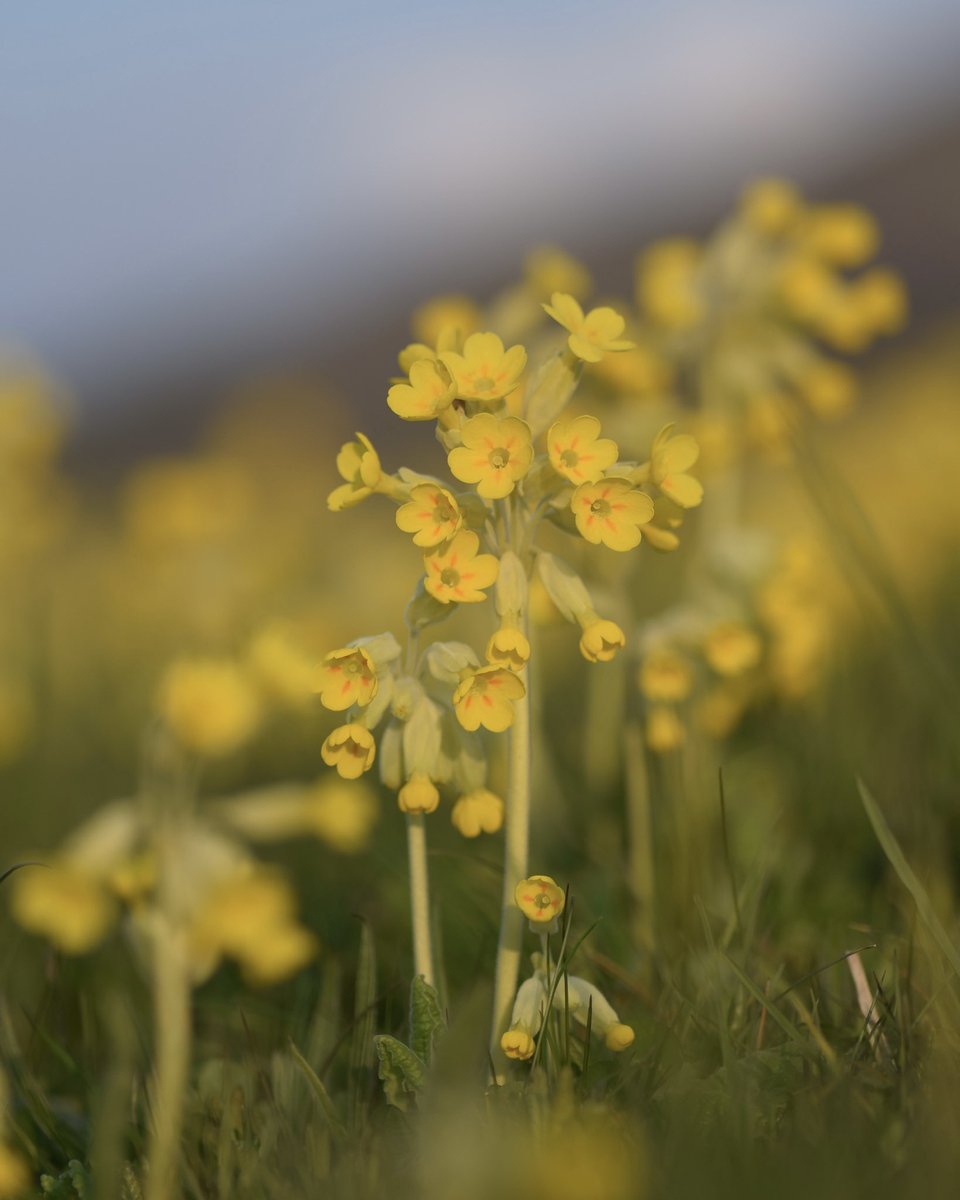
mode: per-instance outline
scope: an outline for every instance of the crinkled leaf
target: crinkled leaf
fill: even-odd
[[[425,1064],[430,1064],[434,1047],[439,1036],[445,1025],[445,1021],[437,991],[428,983],[422,975],[418,975],[412,980],[410,1000],[410,1038],[412,1049]]]
[[[423,1087],[426,1071],[425,1064],[412,1049],[390,1035],[378,1035],[373,1039],[379,1061],[378,1073],[382,1082],[387,1103],[403,1111],[409,1111],[412,1099]]]

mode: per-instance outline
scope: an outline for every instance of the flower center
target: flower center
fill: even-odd
[[[484,393],[493,390],[495,383],[494,379],[487,375],[474,377],[474,391]]]
[[[441,583],[446,586],[452,588],[457,586],[460,581],[460,576],[459,572],[452,568],[446,568],[441,572],[440,579]]]
[[[607,516],[610,512],[610,505],[608,501],[598,497],[591,505],[591,512],[599,516]]]
[[[491,451],[489,455],[489,460],[492,466],[497,469],[502,469],[508,465],[510,457],[509,451],[501,447]]]
[[[551,899],[545,892],[540,892],[534,898],[534,905],[541,910],[548,908],[551,904]]]
[[[456,514],[454,508],[445,500],[441,499],[436,502],[434,515],[437,522],[443,524],[451,522],[455,520]]]
[[[344,668],[347,674],[355,676],[361,673],[363,669],[362,664],[355,658],[348,661]]]
[[[579,455],[574,449],[566,449],[561,453],[560,458],[563,465],[568,468],[572,468],[576,466],[579,460]]]

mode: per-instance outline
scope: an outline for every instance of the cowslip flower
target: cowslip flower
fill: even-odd
[[[333,651],[326,656],[320,668],[317,690],[323,706],[332,711],[342,711],[354,704],[364,706],[370,702],[376,694],[378,687],[376,672],[371,657],[360,647],[349,647]]]
[[[333,490],[327,498],[328,508],[333,512],[354,506],[371,494],[381,480],[382,472],[379,458],[370,441],[364,434],[357,432],[357,441],[344,443],[336,458],[337,470],[346,482]]]
[[[472,333],[466,340],[462,354],[451,350],[441,352],[439,358],[454,379],[458,398],[488,403],[501,399],[514,389],[526,364],[527,356],[523,346],[516,345],[505,351],[502,340],[493,332]]]
[[[552,877],[537,875],[519,881],[515,889],[515,903],[532,924],[543,925],[551,923],[559,917],[565,907],[565,892]]]
[[[568,293],[578,299],[586,296],[591,290],[591,278],[585,267],[561,248],[554,246],[540,246],[533,250],[524,261],[524,274],[528,285],[538,298],[551,296],[555,293]]]
[[[456,384],[446,367],[441,363],[427,359],[421,359],[411,363],[409,370],[409,383],[396,383],[388,390],[387,403],[392,411],[405,420],[418,421],[435,419],[453,402],[456,392]]]
[[[453,537],[462,526],[463,517],[457,501],[447,489],[435,484],[419,484],[410,489],[410,500],[396,511],[396,524],[402,531],[413,534],[413,540],[416,545],[423,547],[437,546]]]
[[[512,724],[514,715],[512,701],[520,699],[527,693],[524,684],[512,671],[496,666],[487,666],[467,673],[454,692],[453,703],[458,722],[469,731],[475,731],[481,726],[492,732],[503,732]]]
[[[740,215],[750,228],[763,236],[776,237],[786,233],[796,222],[802,211],[802,200],[794,186],[783,179],[772,178],[757,180],[750,184],[741,195],[739,203]]]
[[[501,1036],[500,1045],[502,1051],[509,1058],[520,1061],[528,1060],[534,1055],[536,1045],[535,1038],[543,1023],[549,1004],[549,998],[544,971],[538,970],[520,985],[514,1001],[509,1029]]]
[[[571,506],[579,533],[592,544],[601,544],[618,551],[627,551],[638,545],[642,539],[639,526],[648,523],[654,515],[654,505],[649,496],[633,487],[629,479],[616,476],[607,476],[594,483],[581,484],[572,495]]]
[[[321,757],[328,766],[335,766],[338,773],[343,779],[357,779],[373,765],[376,749],[373,736],[367,728],[357,723],[350,723],[333,729],[321,746]]]
[[[637,280],[638,301],[654,322],[668,328],[680,329],[692,327],[703,317],[704,301],[701,295],[699,276],[702,248],[692,240],[678,238],[664,240],[655,244],[643,256],[638,265]]]
[[[513,416],[498,418],[490,414],[483,413],[467,420],[461,429],[462,445],[451,450],[448,455],[449,469],[458,480],[476,485],[477,494],[486,499],[499,499],[509,494],[528,471],[533,457],[532,437],[529,425],[521,419]]]
[[[202,658],[177,660],[167,668],[158,686],[157,705],[160,714],[179,742],[199,754],[214,757],[227,754],[237,749],[253,734],[261,719],[262,707],[258,694],[247,675],[240,666],[228,660]]]
[[[656,753],[666,753],[678,749],[686,741],[686,732],[682,722],[674,709],[667,705],[657,705],[651,708],[647,716],[645,734],[648,746]]]
[[[502,799],[494,793],[485,788],[478,788],[458,798],[451,813],[451,820],[456,829],[466,838],[476,838],[482,833],[494,834],[502,827],[504,816],[504,804]]]
[[[504,619],[500,627],[491,636],[487,643],[485,655],[489,663],[519,672],[529,660],[531,653],[531,647],[528,639],[522,631],[514,622]]]
[[[703,484],[685,472],[697,461],[700,452],[698,442],[689,434],[672,435],[673,423],[662,428],[656,436],[651,450],[650,469],[651,478],[660,491],[675,503],[684,508],[695,507],[701,503],[703,496]]]
[[[26,1195],[31,1183],[31,1174],[25,1160],[5,1142],[0,1141],[0,1197],[9,1198]]]
[[[855,204],[821,205],[808,213],[799,236],[808,248],[826,261],[841,267],[853,267],[861,265],[876,253],[879,242],[879,234],[876,222],[867,210]]]
[[[424,586],[428,593],[442,603],[477,603],[487,599],[484,589],[491,586],[497,578],[499,564],[495,555],[479,554],[479,537],[473,531],[461,530],[448,545],[424,556],[425,573]]]
[[[432,780],[424,773],[415,771],[399,791],[398,796],[398,806],[404,813],[433,813],[439,805],[439,792]]]
[[[740,621],[731,620],[718,623],[708,632],[703,645],[704,655],[711,668],[722,676],[735,676],[743,674],[758,664],[762,653],[761,641],[756,632]]]
[[[639,672],[639,687],[648,700],[671,703],[680,702],[689,696],[693,683],[692,671],[689,662],[674,651],[665,648],[651,651],[644,659]]]
[[[601,991],[594,985],[579,977],[570,975],[568,979],[567,998],[571,1015],[581,1024],[586,1025],[589,1011],[591,1028],[603,1038],[608,1048],[615,1052],[622,1052],[635,1041],[634,1030],[629,1026],[621,1023],[618,1015]]]
[[[618,446],[613,440],[599,437],[601,426],[598,418],[588,415],[583,415],[570,419],[557,421],[551,427],[547,436],[547,447],[551,465],[561,475],[576,485],[586,482],[595,483],[616,462],[619,454]]]
[[[585,315],[579,303],[571,294],[556,292],[551,297],[551,303],[542,305],[547,314],[569,332],[568,343],[569,349],[577,358],[590,363],[600,362],[606,353],[630,350],[635,347],[635,342],[621,337],[625,326],[624,318],[611,307],[604,306],[593,308]]]
[[[45,937],[63,952],[76,955],[87,953],[103,940],[116,919],[117,909],[115,902],[100,880],[78,868],[64,863],[41,868],[25,867],[13,877],[12,909],[15,920],[25,929]]]
[[[455,329],[458,333],[460,340],[476,331],[482,316],[480,309],[470,297],[460,294],[450,294],[436,297],[419,306],[412,316],[411,325],[415,336],[419,342],[435,346],[439,343],[447,330]]]
[[[583,630],[579,645],[582,656],[592,663],[612,661],[620,649],[624,647],[626,640],[624,632],[613,620],[600,618],[594,613],[578,616]]]

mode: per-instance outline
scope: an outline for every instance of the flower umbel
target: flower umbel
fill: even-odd
[[[500,499],[512,492],[516,484],[527,472],[533,457],[533,451],[530,427],[523,420],[511,416],[499,418],[487,413],[482,413],[468,420],[461,430],[462,444],[448,453],[448,465],[453,475],[461,481],[476,485],[477,494],[486,499]]]
[[[442,603],[477,603],[486,599],[486,594],[482,589],[489,587],[495,582],[499,567],[498,560],[492,555],[479,553],[479,537],[471,531],[462,529],[447,546],[424,556],[425,574],[424,586],[431,595]]]
[[[317,689],[323,705],[331,711],[342,711],[354,704],[363,706],[369,703],[376,694],[378,686],[376,673],[372,660],[364,650],[358,647],[337,649],[327,655],[320,668],[320,676]]]
[[[569,294],[555,292],[551,298],[551,303],[542,305],[547,314],[569,331],[568,345],[571,352],[583,361],[593,363],[600,362],[605,353],[634,349],[635,343],[621,337],[625,326],[624,318],[612,308],[604,306],[592,309],[585,315],[579,303]]]

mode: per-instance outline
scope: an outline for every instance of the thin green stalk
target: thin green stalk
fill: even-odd
[[[433,963],[430,917],[425,818],[423,813],[409,813],[407,817],[407,829],[412,930],[415,974],[422,975],[430,987],[435,986]]]
[[[500,1036],[508,1027],[520,968],[524,919],[515,901],[515,891],[518,883],[527,876],[529,848],[531,755],[529,673],[525,668],[520,676],[526,688],[524,697],[514,703],[514,720],[509,733],[509,751],[501,921],[495,972],[493,1014],[491,1036],[491,1055],[501,1065],[504,1059],[499,1047]],[[528,633],[528,620],[525,612],[521,617],[522,632]]]

